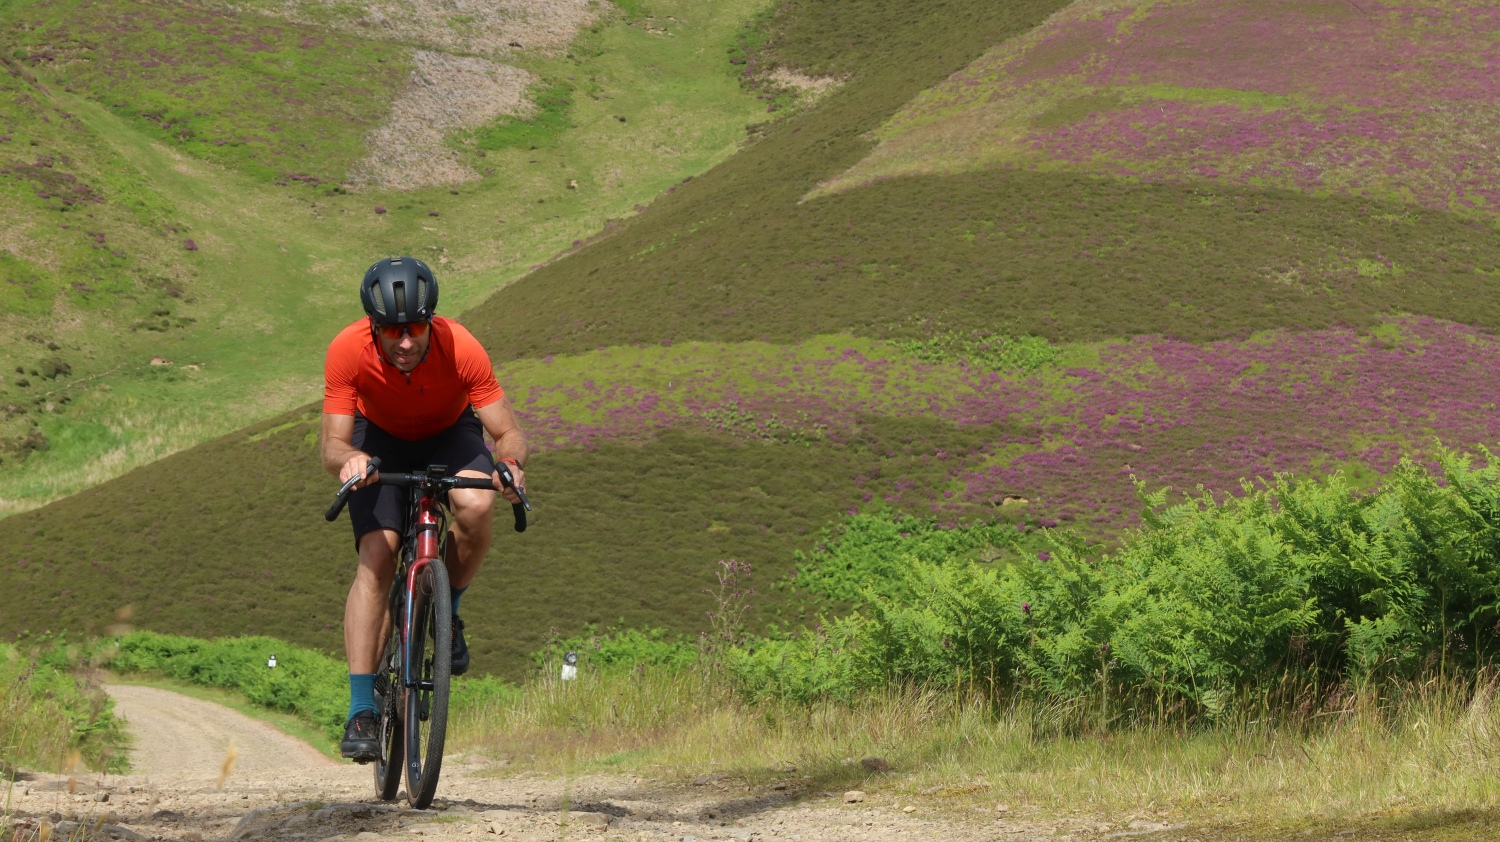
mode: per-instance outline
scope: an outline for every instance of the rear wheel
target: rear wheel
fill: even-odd
[[[387,801],[394,800],[399,792],[403,766],[404,747],[403,722],[400,713],[400,701],[402,684],[400,671],[401,585],[399,581],[393,586],[390,611],[391,629],[382,655],[378,663],[375,683],[379,722],[378,735],[380,746],[380,756],[375,764],[374,773],[378,797]]]
[[[410,664],[413,672],[404,693],[404,728],[408,801],[415,809],[427,809],[436,793],[444,746],[451,666],[452,624],[451,596],[446,566],[439,560],[431,560],[418,575],[412,597],[411,631],[408,640]]]

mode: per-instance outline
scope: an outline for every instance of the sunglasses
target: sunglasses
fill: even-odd
[[[430,322],[420,322],[404,324],[381,324],[376,327],[381,335],[388,339],[397,340],[404,334],[408,334],[414,338],[419,338],[426,334],[430,327]]]

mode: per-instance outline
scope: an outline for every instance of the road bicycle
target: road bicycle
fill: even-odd
[[[449,528],[448,491],[457,488],[494,489],[490,479],[449,476],[446,465],[430,465],[424,473],[380,473],[378,483],[409,488],[408,503],[396,573],[389,596],[389,632],[378,664],[375,682],[380,756],[373,764],[377,796],[388,801],[397,798],[404,766],[407,800],[414,809],[427,809],[436,794],[446,732],[451,665],[452,613],[448,574],[445,562],[454,540]],[[530,503],[503,462],[496,467],[504,486],[517,492],[523,502],[512,504],[516,532],[525,531]],[[324,517],[329,521],[337,519],[359,477],[346,482]],[[366,475],[379,469],[379,458],[372,458]]]

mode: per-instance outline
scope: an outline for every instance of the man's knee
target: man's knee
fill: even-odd
[[[386,584],[393,578],[396,564],[396,546],[399,539],[394,533],[388,530],[375,530],[362,536],[359,545],[359,567],[357,578],[375,583]]]
[[[471,528],[489,523],[493,515],[496,493],[492,491],[473,489],[455,489],[449,493],[449,502],[454,518],[466,527]]]

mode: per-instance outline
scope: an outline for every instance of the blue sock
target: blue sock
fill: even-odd
[[[468,588],[468,586],[461,588],[452,588],[450,585],[451,603],[452,613],[456,616],[459,612],[459,608],[461,597]]]
[[[351,674],[349,675],[350,685],[350,705],[348,718],[352,719],[356,714],[362,711],[368,711],[379,714],[374,699],[374,682],[377,674]]]

